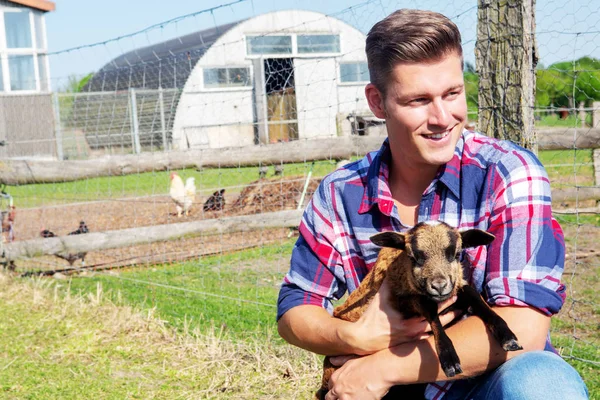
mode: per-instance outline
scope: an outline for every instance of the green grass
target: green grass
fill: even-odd
[[[538,156],[540,160],[544,165],[559,164],[593,164],[593,151],[590,149],[573,150],[569,149],[570,150],[545,150],[539,151]]]
[[[593,226],[600,227],[600,215],[593,214],[591,215],[585,215],[556,215],[555,218],[563,227],[570,225],[577,226],[588,225]]]
[[[168,195],[170,181],[169,177],[170,171],[156,171],[150,172],[120,176],[91,178],[77,181],[46,184],[32,184],[16,186],[7,186],[6,191],[12,195],[18,207],[26,208],[78,202],[113,199],[136,196],[163,195]],[[242,187],[258,179],[258,167],[240,167],[238,168],[220,168],[206,169],[199,171],[192,169],[179,170],[178,172],[184,179],[192,176],[196,178],[196,186],[199,191],[208,191],[223,187]],[[284,176],[305,176],[311,168],[311,163],[284,164]],[[313,168],[313,177],[322,177],[335,169],[336,162],[332,160],[316,161]],[[269,175],[273,174],[273,169],[269,168]]]
[[[53,280],[36,280],[12,281],[0,272],[0,391],[0,398],[5,399],[173,399],[193,398],[214,399],[309,398],[311,389],[318,385],[319,365],[317,357],[292,346],[280,346],[268,337],[234,343],[216,329],[176,332],[151,313],[141,313],[128,307],[116,307],[104,298],[101,290],[85,297],[72,295],[58,296],[53,295]]]
[[[543,127],[581,127],[582,120],[574,115],[570,115],[566,118],[562,119],[556,114],[554,115],[545,115],[541,116],[540,120],[536,121],[536,126]],[[587,126],[591,126],[592,122],[592,117],[591,113],[587,113],[586,118],[586,122]]]
[[[206,327],[212,326],[223,327],[234,335],[263,334],[267,331],[275,332],[275,321],[278,286],[288,268],[289,258],[295,240],[291,239],[280,245],[274,245],[228,254],[205,257],[199,260],[178,264],[168,264],[158,265],[151,268],[139,268],[120,272],[118,276],[107,274],[98,274],[91,277],[73,277],[70,283],[70,291],[94,292],[99,283],[103,290],[112,300],[144,308],[156,308],[161,316],[174,326],[182,328],[185,320],[193,326]]]
[[[600,366],[579,360],[590,360],[600,363],[600,350],[598,346],[577,342],[572,337],[556,336],[553,337],[553,344],[557,349],[562,350],[563,357],[579,372],[587,386],[590,394],[590,399],[600,399]],[[571,352],[571,347],[574,350]]]
[[[578,186],[589,186],[594,184],[593,150],[589,149],[581,150],[547,150],[539,151],[538,156],[543,165],[545,166],[553,189],[568,188],[572,188]]]

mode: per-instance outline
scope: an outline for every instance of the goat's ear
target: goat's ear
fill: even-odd
[[[388,231],[376,234],[370,237],[370,240],[375,244],[382,247],[388,247],[403,250],[405,249],[405,235],[401,233]]]
[[[461,232],[462,243],[462,247],[465,248],[475,247],[483,245],[487,245],[491,243],[495,238],[495,236],[485,231],[478,229],[471,229],[466,231]]]

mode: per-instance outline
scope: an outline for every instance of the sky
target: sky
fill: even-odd
[[[153,44],[186,34],[282,9],[304,9],[320,12],[340,19],[365,33],[379,20],[398,8],[416,8],[429,9],[443,13],[455,21],[462,33],[466,61],[474,62],[474,48],[476,36],[477,0],[405,0],[401,1],[379,0],[185,0],[104,0],[100,1],[80,0],[56,0],[56,10],[46,14],[46,27],[53,87],[57,88],[70,76],[81,76],[98,70],[109,61],[124,52]],[[600,58],[600,8],[595,0],[570,0],[564,1],[538,0],[536,9],[537,39],[542,64],[546,66],[558,61],[564,61],[585,56]],[[165,22],[189,14],[193,15],[174,22]],[[138,35],[133,33],[146,30]]]

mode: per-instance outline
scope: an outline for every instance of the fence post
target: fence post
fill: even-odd
[[[478,0],[478,28],[476,48],[476,67],[479,74],[479,126],[481,131],[489,136],[510,140],[536,152],[537,148],[534,126],[535,86],[535,68],[537,61],[535,46],[535,0],[525,0],[514,2],[500,2],[493,0]]]
[[[586,118],[587,120],[587,114],[585,110],[585,104],[584,102],[580,102],[579,106],[578,117],[581,122],[580,121],[582,129],[587,127],[587,123]]]
[[[594,101],[592,104],[592,109],[593,107],[592,114],[592,128],[600,129],[600,101]]]
[[[130,91],[131,115],[132,137],[132,147],[137,155],[141,153],[141,149],[139,137],[139,128],[137,112],[137,108],[136,95],[135,88],[131,88]]]
[[[63,144],[62,135],[61,124],[60,111],[60,107],[58,99],[58,93],[54,91],[53,96],[53,103],[55,122],[55,129],[56,149],[57,157],[60,161],[64,160]]]
[[[164,103],[163,88],[159,86],[158,92],[158,96],[160,115],[161,128],[163,144],[163,151],[169,150],[168,145],[166,133],[165,118],[164,107]]]

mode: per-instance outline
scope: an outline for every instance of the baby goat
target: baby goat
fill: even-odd
[[[516,337],[502,318],[491,309],[476,290],[467,284],[463,277],[463,269],[459,259],[462,249],[489,244],[494,240],[494,236],[482,230],[474,229],[460,232],[445,223],[434,221],[418,224],[406,233],[384,232],[372,236],[370,241],[382,247],[375,265],[356,290],[349,295],[348,299],[334,310],[334,317],[353,322],[359,319],[387,275],[390,288],[392,306],[407,318],[422,316],[430,323],[440,363],[446,376],[451,377],[462,372],[459,358],[450,339],[445,332],[438,317],[438,304],[457,294],[457,300],[450,308],[456,310],[469,311],[482,319],[488,329],[505,351],[514,351],[522,349]],[[323,378],[320,390],[316,394],[316,399],[324,399],[327,392],[329,379],[336,368],[331,364],[329,357],[325,357]]]

